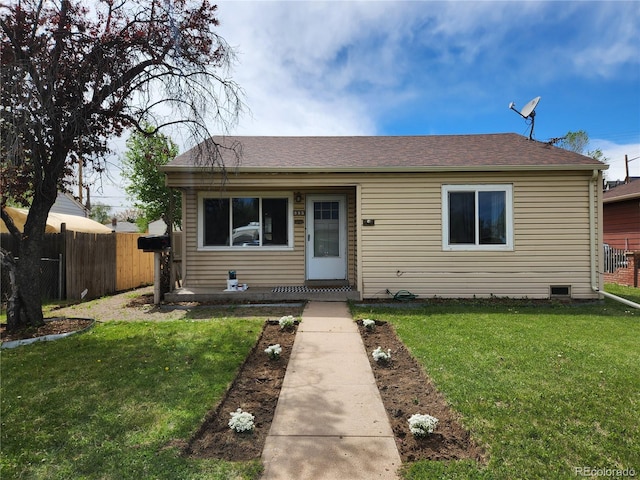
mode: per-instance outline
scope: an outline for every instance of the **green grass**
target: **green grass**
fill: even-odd
[[[640,344],[640,311],[608,300],[590,305],[564,305],[528,306],[521,302],[507,302],[497,305],[486,302],[454,302],[417,308],[387,308],[353,307],[354,318],[371,318],[390,321],[403,341],[416,357],[457,412],[475,440],[486,449],[488,462],[485,466],[470,462],[416,462],[405,467],[404,477],[408,479],[456,478],[465,479],[521,479],[576,478],[576,467],[631,469],[640,475]],[[608,286],[607,291],[637,302],[640,296],[637,289]]]
[[[354,316],[389,320],[459,414],[476,441],[487,449],[488,465],[471,462],[418,462],[408,465],[403,474],[408,479],[457,478],[464,479],[575,478],[574,467],[635,469],[636,476],[640,470],[640,426],[640,312],[609,300],[601,303],[577,306],[555,304],[538,308],[514,301],[502,304],[450,302],[423,308],[389,309],[354,308]],[[0,478],[61,479],[257,479],[261,471],[261,463],[184,459],[170,441],[189,439],[208,410],[216,404],[258,336],[264,319],[207,317],[200,310],[189,319],[158,322],[112,322],[98,325],[87,333],[52,343],[40,343],[1,352]],[[607,284],[606,291],[640,303],[640,290]]]
[[[186,440],[195,432],[207,411],[217,403],[259,335],[264,319],[244,319],[176,320],[161,322],[117,322],[100,324],[86,333],[55,342],[39,343],[13,350],[2,350],[1,369],[1,442],[2,454],[0,478],[59,479],[251,479],[259,477],[261,469],[259,461],[235,463],[218,460],[194,460],[181,457],[177,448],[170,446],[172,440]]]

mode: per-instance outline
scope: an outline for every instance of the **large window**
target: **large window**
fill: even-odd
[[[512,185],[443,185],[442,190],[443,220],[443,249],[448,250],[511,250],[513,246],[512,201]]]
[[[290,201],[288,197],[212,197],[202,196],[200,206],[201,210],[200,221],[200,247],[290,247],[292,242],[291,215],[289,209]]]

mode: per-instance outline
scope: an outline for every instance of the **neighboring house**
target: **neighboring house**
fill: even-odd
[[[166,234],[167,229],[167,225],[163,219],[159,219],[149,223],[148,228],[148,235],[162,235]],[[180,232],[182,229],[174,227],[173,232]]]
[[[74,215],[84,217],[88,217],[87,209],[77,200],[71,194],[59,192],[55,202],[50,211],[52,213],[56,213],[70,215]]]
[[[148,234],[151,235],[162,235],[166,234],[167,228],[167,226],[163,219],[159,219],[157,220],[149,223],[148,228]]]
[[[82,216],[59,213],[49,212],[47,219],[45,229],[45,233],[60,233],[64,223],[65,230],[84,233],[96,233],[100,234],[111,233],[111,230],[98,222]],[[29,212],[28,209],[4,207],[13,220],[17,228],[22,232]],[[8,233],[8,230],[3,220],[0,219],[0,233]]]
[[[631,251],[640,251],[640,180],[636,180],[629,183],[616,186],[604,192],[603,197],[603,241],[613,248]]]
[[[216,291],[224,288],[230,270],[251,287],[294,286],[323,281],[329,284],[348,284],[357,290],[361,298],[388,298],[390,293],[406,290],[421,297],[507,297],[548,298],[555,295],[583,299],[598,298],[594,288],[602,287],[602,171],[608,166],[591,158],[512,134],[480,135],[369,137],[219,137],[214,140],[226,146],[241,145],[241,158],[237,166],[232,155],[225,157],[226,179],[217,171],[203,167],[203,160],[195,157],[199,149],[188,150],[164,167],[168,186],[183,190],[183,236],[182,275],[184,287]]]
[[[135,223],[124,221],[119,221],[114,217],[111,222],[112,223],[104,224],[114,232],[123,233],[140,233],[139,227]]]

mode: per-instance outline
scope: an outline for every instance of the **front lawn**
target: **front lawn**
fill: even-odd
[[[405,467],[404,476],[409,479],[455,478],[522,479],[574,478],[584,473],[625,471],[640,476],[640,343],[640,311],[608,300],[604,302],[580,306],[556,304],[535,305],[518,302],[504,302],[498,305],[485,302],[447,302],[416,308],[353,307],[354,318],[372,318],[391,322],[400,337],[461,416],[463,424],[470,430],[474,439],[486,449],[488,461],[486,467],[470,462],[418,462]],[[606,290],[636,302],[640,300],[637,289],[614,287]]]
[[[213,460],[192,460],[181,457],[177,446],[196,431],[206,412],[217,403],[258,337],[265,319],[229,318],[223,319],[167,321],[163,322],[116,322],[96,325],[92,331],[60,341],[41,343],[1,352],[1,444],[2,454],[0,478],[61,479],[253,479],[259,476],[261,469],[259,461],[236,463]]]

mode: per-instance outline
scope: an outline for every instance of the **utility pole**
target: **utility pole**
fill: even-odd
[[[82,158],[78,158],[78,177],[79,191],[78,189],[79,203],[83,205],[83,163]]]
[[[628,184],[629,182],[629,167],[628,162],[629,164],[628,155],[625,154],[625,184]]]
[[[631,179],[629,173],[629,162],[640,159],[640,155],[630,159],[628,159],[628,155],[625,155],[625,167],[626,173],[625,180],[625,184],[630,183]]]

